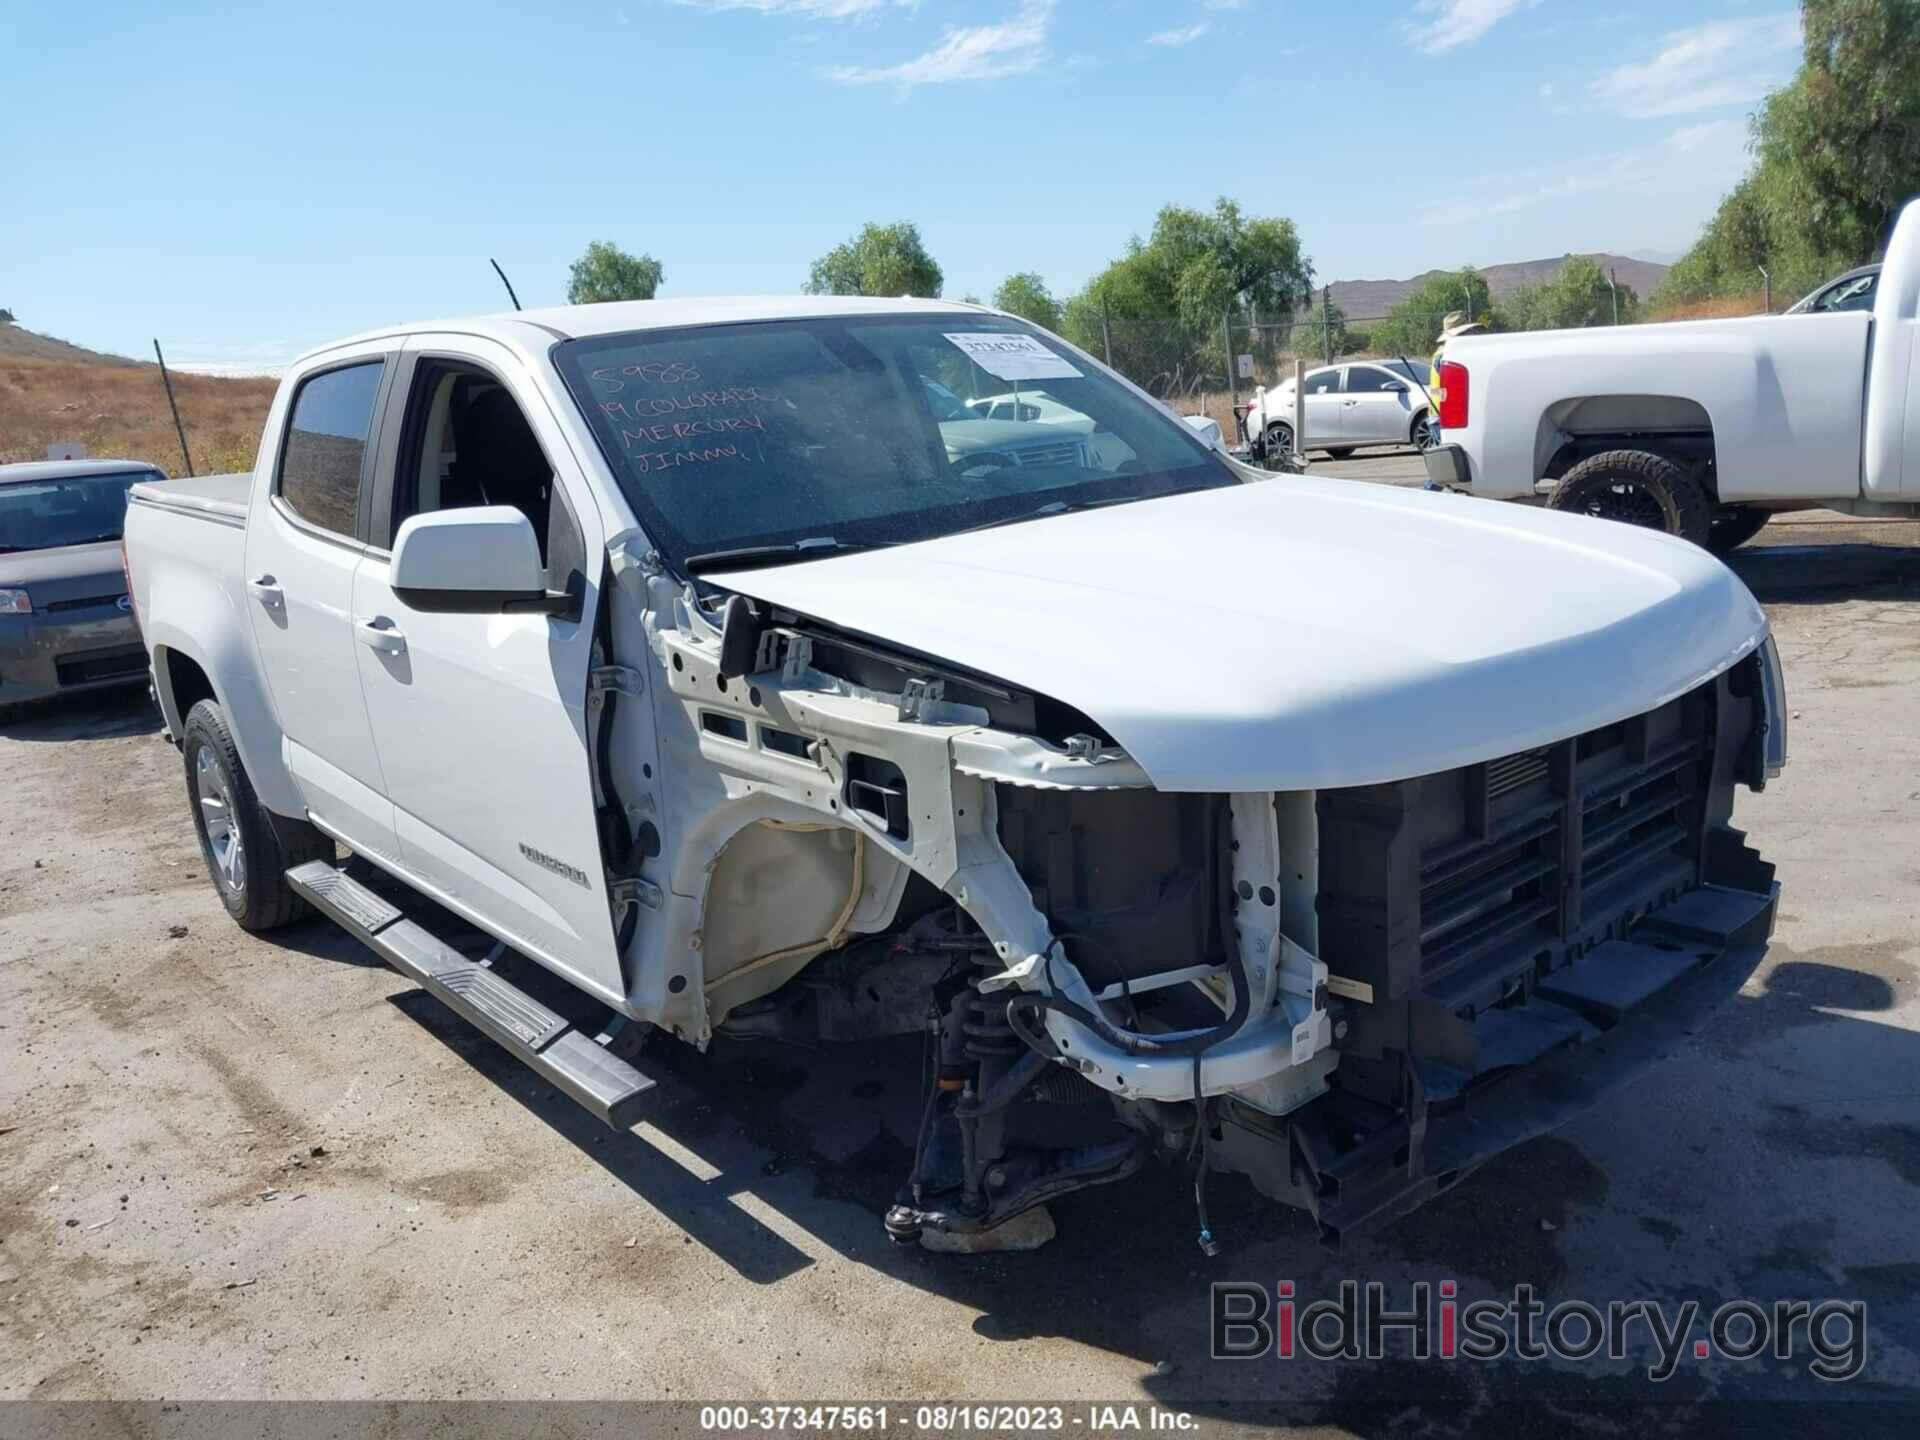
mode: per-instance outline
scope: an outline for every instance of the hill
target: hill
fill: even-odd
[[[0,463],[45,459],[49,444],[80,441],[94,458],[136,459],[152,463],[174,476],[185,472],[158,367],[69,347],[92,360],[38,358],[15,350],[0,350]],[[251,468],[264,419],[278,384],[274,378],[233,379],[175,373],[174,385],[196,470],[202,474]],[[18,327],[0,327],[0,339],[12,335]]]
[[[42,335],[10,322],[0,322],[0,359],[26,358],[30,359],[125,367],[149,363],[85,348],[53,337]]]
[[[1426,281],[1444,272],[1431,270],[1403,280],[1365,280],[1337,281],[1330,283],[1331,299],[1351,320],[1382,317],[1420,288]],[[1551,279],[1569,256],[1478,267],[1496,301],[1522,287],[1539,284]],[[1604,269],[1613,268],[1619,282],[1633,289],[1644,300],[1666,275],[1669,266],[1623,255],[1597,252],[1591,256]]]

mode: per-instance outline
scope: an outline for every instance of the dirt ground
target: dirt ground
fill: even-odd
[[[1779,1397],[1776,1419],[1804,1430],[1805,1403],[1920,1394],[1920,539],[1920,524],[1846,524],[1815,514],[1777,523],[1736,565],[1773,615],[1791,692],[1791,767],[1737,812],[1785,886],[1776,940],[1760,972],[1673,1060],[1570,1127],[1499,1159],[1438,1203],[1337,1256],[1316,1248],[1310,1224],[1227,1177],[1211,1187],[1220,1258],[1197,1251],[1189,1180],[1171,1168],[1055,1205],[1060,1238],[1035,1256],[958,1259],[889,1247],[877,1219],[907,1163],[920,1081],[918,1042],[816,1053],[721,1045],[705,1058],[666,1044],[660,1108],[631,1135],[610,1133],[321,921],[256,940],[230,924],[201,870],[177,762],[142,699],[73,703],[0,729],[0,1398],[666,1397],[687,1399],[1094,1398],[1162,1402],[1206,1414],[1319,1420],[1357,1435],[1404,1433],[1424,1415],[1489,1430],[1583,1431],[1604,1402],[1653,1397],[1684,1417],[1704,1400]],[[1796,1360],[1684,1361],[1673,1380],[1650,1386],[1644,1345],[1623,1363],[1209,1362],[1208,1282],[1294,1280],[1303,1299],[1330,1294],[1345,1280],[1457,1280],[1464,1299],[1531,1282],[1551,1299],[1861,1298],[1869,1304],[1868,1367],[1851,1385],[1823,1386]],[[1348,462],[1405,484],[1404,460]]]

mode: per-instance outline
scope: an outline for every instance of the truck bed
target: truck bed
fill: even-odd
[[[160,482],[146,482],[133,487],[132,493],[138,502],[244,525],[253,476],[250,471],[224,474],[181,478]]]

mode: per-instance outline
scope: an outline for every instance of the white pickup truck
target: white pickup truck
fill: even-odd
[[[964,304],[825,298],[601,304],[381,331],[308,354],[283,379],[252,474],[135,486],[126,531],[130,586],[214,886],[240,925],[265,931],[317,908],[603,1120],[625,1127],[651,1104],[639,1037],[849,1040],[928,1033],[939,1058],[887,1233],[974,1237],[1056,1196],[1160,1162],[1241,1173],[1339,1235],[1397,1215],[1595,1099],[1749,975],[1770,933],[1778,887],[1730,821],[1736,786],[1762,787],[1785,758],[1783,682],[1762,611],[1724,566],[1668,537],[1423,494],[1243,471],[1093,358],[1011,317]],[[973,367],[1077,411],[1098,447],[1063,425],[941,417]]]
[[[1872,310],[1466,337],[1449,342],[1439,374],[1441,445],[1425,455],[1430,484],[1483,497],[1532,499],[1542,490],[1553,508],[1654,526],[1726,554],[1758,532],[1774,512],[1820,507],[1857,515],[1920,514],[1920,202],[1913,202],[1895,225]]]

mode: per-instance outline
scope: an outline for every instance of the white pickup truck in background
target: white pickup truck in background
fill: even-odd
[[[1920,514],[1920,202],[1909,203],[1894,229],[1871,310],[1465,337],[1449,342],[1439,377],[1442,444],[1425,455],[1430,484],[1490,498],[1532,499],[1547,481],[1550,507],[1661,528],[1725,554],[1750,538],[1778,511],[1822,507],[1857,515]]]
[[[1068,1191],[1121,1179],[1152,1159],[1240,1173],[1338,1235],[1389,1220],[1601,1097],[1749,976],[1771,931],[1778,886],[1731,821],[1737,787],[1761,788],[1785,761],[1784,688],[1763,612],[1727,569],[1667,537],[1343,482],[1258,480],[1090,356],[1011,317],[967,305],[818,297],[792,301],[661,301],[548,310],[377,332],[306,355],[283,378],[252,474],[135,486],[125,532],[130,587],[212,881],[239,924],[266,931],[316,907],[593,1113],[624,1128],[651,1104],[638,1039],[852,1041],[926,1032],[939,1058],[887,1233],[976,1235]],[[985,421],[952,397],[1040,384],[1047,412]]]

